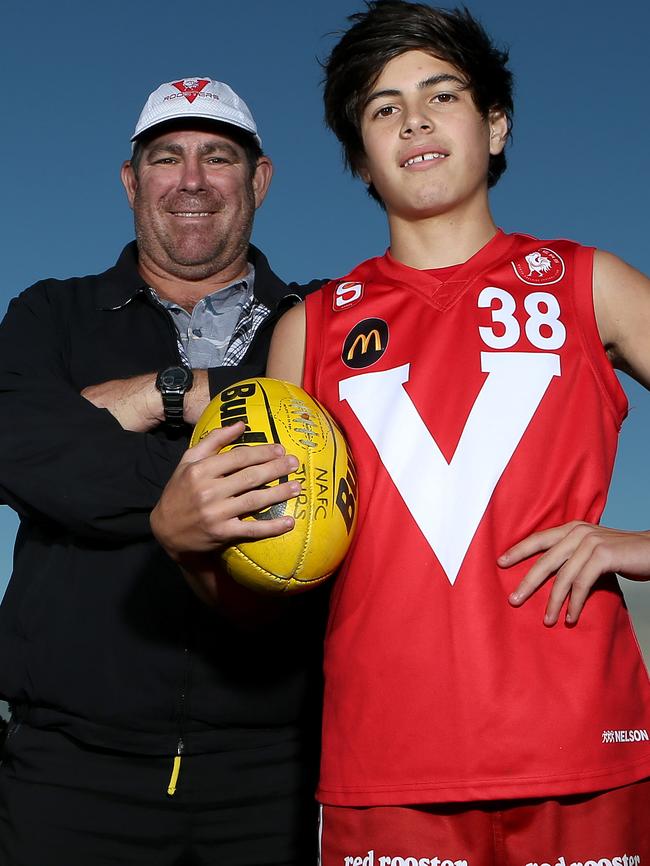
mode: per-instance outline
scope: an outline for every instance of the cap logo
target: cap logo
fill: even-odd
[[[209,79],[187,78],[170,84],[180,92],[180,94],[187,99],[189,103],[192,103],[209,82]],[[175,94],[164,99],[177,98]]]

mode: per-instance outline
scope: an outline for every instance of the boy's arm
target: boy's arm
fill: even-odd
[[[306,324],[304,302],[290,309],[279,321],[274,331],[271,343],[266,370],[267,376],[291,382],[297,385],[302,385],[304,367],[306,334]]]
[[[499,557],[498,564],[505,568],[536,554],[541,554],[509,600],[515,606],[522,604],[553,575],[555,576],[544,618],[545,625],[554,625],[558,620],[563,603],[569,595],[566,619],[567,624],[576,624],[591,589],[601,575],[616,572],[630,579],[650,580],[650,532],[626,532],[576,521],[564,525],[535,533],[515,545]],[[650,280],[642,274],[612,254],[597,250],[594,260],[593,287],[595,312],[601,340],[614,367],[625,372],[650,389]]]
[[[597,251],[594,258],[593,287],[595,313],[602,342],[614,367],[627,373],[647,388],[650,388],[650,279],[617,257],[607,252]]]

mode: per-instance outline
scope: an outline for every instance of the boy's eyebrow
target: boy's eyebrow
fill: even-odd
[[[450,73],[441,73],[431,76],[417,83],[417,90],[424,90],[445,82],[452,82],[457,84],[463,89],[467,88],[467,83],[459,77]],[[385,89],[377,91],[371,92],[365,101],[364,108],[368,106],[372,101],[379,98],[401,96],[401,91],[397,89]]]
[[[416,84],[418,89],[425,89],[439,84],[445,82],[453,82],[459,85],[463,89],[467,88],[467,83],[458,76],[450,73],[439,73],[441,74],[434,75]]]

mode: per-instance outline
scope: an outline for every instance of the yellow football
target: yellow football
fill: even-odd
[[[348,549],[355,527],[357,507],[357,488],[355,468],[346,442],[341,432],[326,410],[301,388],[288,382],[267,378],[246,379],[228,387],[209,403],[195,427],[190,444],[194,445],[212,430],[241,420],[247,426],[242,436],[223,450],[244,446],[253,447],[260,444],[279,443],[300,461],[298,469],[285,480],[298,480],[302,487],[301,495],[244,518],[248,520],[264,520],[287,514],[293,516],[295,524],[292,530],[278,537],[238,543],[225,549],[221,556],[228,572],[237,582],[257,591],[296,593],[318,585],[335,571]]]

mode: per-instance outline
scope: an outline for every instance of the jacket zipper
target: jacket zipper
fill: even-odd
[[[183,650],[184,667],[183,680],[179,696],[177,721],[179,734],[177,744],[176,754],[173,759],[171,775],[167,789],[168,796],[173,797],[176,792],[181,769],[182,757],[185,749],[184,734],[186,706],[186,697],[190,682],[190,648],[186,645]],[[180,350],[178,332],[167,309],[148,291],[146,295],[148,302],[161,312],[164,317],[174,342],[178,363],[184,363]]]
[[[173,759],[172,770],[167,790],[167,793],[170,797],[174,795],[177,789],[181,766],[182,758],[185,749],[184,732],[186,713],[187,696],[190,685],[190,674],[191,654],[189,646],[186,646],[183,651],[184,661],[184,669],[183,682],[180,693],[178,708],[178,728],[179,734],[177,744],[176,754]]]
[[[173,760],[172,771],[169,783],[167,790],[167,794],[171,797],[175,794],[179,777],[181,765],[182,755],[184,748],[183,738],[179,737],[177,748],[177,753]]]

